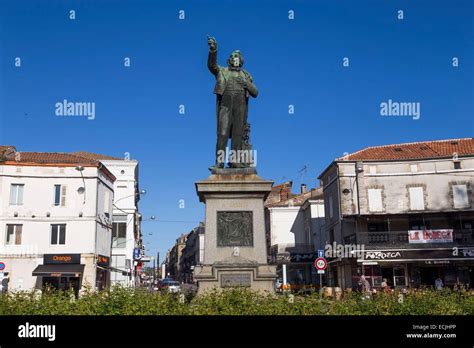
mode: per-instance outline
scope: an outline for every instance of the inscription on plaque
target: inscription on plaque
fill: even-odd
[[[250,274],[242,273],[230,273],[226,274],[221,274],[221,287],[250,287],[251,285],[251,276]]]
[[[217,246],[220,247],[245,246],[253,246],[253,215],[252,211],[217,211]]]

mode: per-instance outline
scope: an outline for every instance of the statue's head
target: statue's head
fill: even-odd
[[[235,67],[233,68],[241,67],[243,66],[244,60],[239,50],[234,50],[231,54],[227,62],[229,67]]]

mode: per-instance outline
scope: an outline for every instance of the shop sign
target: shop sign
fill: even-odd
[[[408,237],[410,244],[429,243],[453,243],[453,229],[437,229],[435,230],[408,230]]]
[[[100,255],[98,255],[97,258],[97,265],[100,266],[106,267],[109,266],[110,260],[110,258],[106,256]]]
[[[44,254],[44,264],[80,264],[80,262],[81,254]]]
[[[401,258],[401,252],[399,251],[367,251],[365,255],[365,259],[368,260],[380,260],[393,259],[397,259]]]
[[[365,251],[363,259],[358,260],[359,262],[372,261],[385,261],[408,260],[426,260],[424,261],[433,260],[453,260],[474,259],[474,247],[468,246],[470,247],[458,247],[442,249],[415,249],[393,250],[379,250]]]
[[[134,248],[134,250],[133,255],[135,260],[137,260],[141,259],[141,253],[139,248]]]

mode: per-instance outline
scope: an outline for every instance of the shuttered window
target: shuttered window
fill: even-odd
[[[423,187],[410,187],[409,189],[410,203],[410,209],[413,210],[423,210],[425,209],[424,204],[424,194]]]

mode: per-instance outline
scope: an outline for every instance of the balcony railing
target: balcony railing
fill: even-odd
[[[432,240],[423,241],[421,236],[419,240],[409,240],[409,233],[407,230],[403,231],[380,231],[375,232],[369,231],[358,232],[356,236],[356,244],[364,244],[366,249],[371,248],[377,249],[387,247],[416,248],[450,247],[456,245],[474,245],[474,230],[470,229],[458,230],[454,229],[452,233],[452,242],[450,239]],[[420,235],[422,235],[422,231],[420,231]]]

